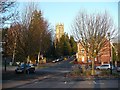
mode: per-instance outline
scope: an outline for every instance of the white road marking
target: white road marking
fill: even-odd
[[[66,84],[68,82],[65,81],[64,83]]]
[[[43,77],[46,78],[46,76]]]
[[[37,83],[39,82],[34,82]]]
[[[95,83],[97,82],[93,81],[94,84],[97,84]]]
[[[94,81],[92,82],[95,84],[105,84],[103,83],[98,83]]]

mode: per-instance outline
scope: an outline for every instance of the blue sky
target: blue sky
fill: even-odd
[[[38,6],[38,9],[41,9],[43,13],[44,18],[48,20],[49,22],[53,27],[55,30],[55,25],[58,23],[64,23],[65,32],[67,32],[70,36],[71,32],[71,23],[72,25],[75,18],[78,14],[78,12],[82,11],[86,11],[88,14],[93,13],[102,13],[106,10],[109,14],[113,20],[115,25],[118,26],[118,3],[116,2],[37,2]],[[20,4],[19,9],[20,7],[20,11],[23,11],[24,9],[24,7],[27,2],[19,2]]]

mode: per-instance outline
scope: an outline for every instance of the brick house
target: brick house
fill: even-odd
[[[111,44],[110,46],[109,41],[107,41],[105,47],[102,48],[99,54],[95,59],[95,63],[96,65],[105,64],[109,64],[110,63],[111,53]],[[85,50],[80,43],[77,43],[77,46],[78,50],[76,54],[77,62],[80,64],[88,64],[86,63],[91,64],[92,58],[91,58],[88,56],[87,55]]]

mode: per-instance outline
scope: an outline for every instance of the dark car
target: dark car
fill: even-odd
[[[22,64],[16,68],[15,71],[17,73],[24,73],[24,69],[27,74],[31,73],[35,73],[35,66],[32,65],[34,64]],[[26,66],[26,71],[25,69]]]

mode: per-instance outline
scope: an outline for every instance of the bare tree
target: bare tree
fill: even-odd
[[[16,25],[13,25],[7,30],[6,37],[4,37],[5,45],[4,43],[3,48],[5,48],[5,51],[3,52],[6,52],[6,55],[11,56],[12,56],[12,65],[14,62],[16,49],[17,39],[18,35],[19,31],[18,33],[19,30],[17,29],[20,29],[20,25],[18,24],[14,24]]]
[[[12,60],[13,58],[12,62],[14,62],[15,52],[16,45],[14,44],[16,44],[16,40],[17,36],[16,37],[17,33],[16,35],[16,29],[18,25],[16,24],[19,22],[16,22],[20,19],[18,19],[18,15],[19,17],[18,12],[16,8],[16,4],[15,0],[13,1],[5,0],[1,0],[0,3],[0,28],[2,28],[2,42],[5,42],[3,43],[4,53],[5,55],[4,56],[8,55],[12,55],[13,56]],[[7,28],[9,24],[10,25],[11,23],[11,27],[9,29],[5,29],[4,25],[5,27],[5,24]]]
[[[112,39],[115,34],[115,30],[113,26],[112,20],[106,12],[103,14],[90,14],[90,15],[86,13],[82,12],[80,12],[78,16],[77,16],[73,25],[72,26],[74,38],[80,43],[85,50],[87,54],[88,55],[93,58],[92,63],[92,75],[94,75],[94,60],[101,51],[105,46],[108,42],[108,34],[109,32]]]
[[[7,0],[0,0],[0,26],[2,29],[4,25],[9,24],[8,21],[11,21],[12,22],[14,18],[14,17],[18,15],[18,12],[15,7],[17,6],[16,3],[16,1],[15,0],[11,1]]]

